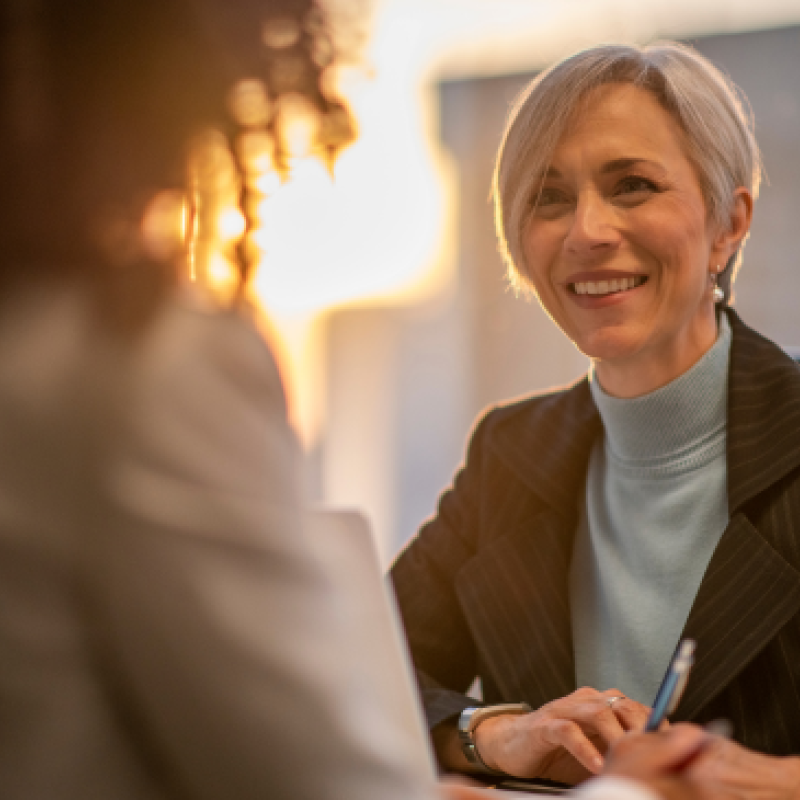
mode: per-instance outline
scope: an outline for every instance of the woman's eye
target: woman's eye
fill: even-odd
[[[564,191],[558,189],[545,187],[534,200],[534,204],[537,209],[553,208],[568,203],[569,199]]]
[[[645,178],[638,176],[629,176],[620,181],[617,187],[617,195],[633,194],[645,192],[656,192],[658,188],[655,183]]]

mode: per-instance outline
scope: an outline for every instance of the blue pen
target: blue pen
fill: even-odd
[[[694,654],[697,643],[691,639],[685,639],[680,642],[655,699],[651,713],[645,728],[646,733],[656,731],[666,717],[674,712],[678,705],[688,680],[689,674],[694,662]]]

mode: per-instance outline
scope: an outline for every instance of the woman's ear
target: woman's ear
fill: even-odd
[[[744,187],[740,187],[735,190],[731,207],[728,227],[720,229],[715,238],[712,253],[712,259],[715,264],[725,265],[740,247],[749,232],[752,218],[753,206],[753,199],[749,190]]]

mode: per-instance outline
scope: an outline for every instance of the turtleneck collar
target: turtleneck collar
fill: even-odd
[[[727,382],[731,337],[731,332],[726,313],[719,314],[718,336],[715,344],[689,370],[668,384],[646,395],[631,399],[621,399],[610,396],[601,387],[592,368],[590,372],[591,393],[600,413],[605,431],[605,443],[607,454],[622,466],[641,468],[676,466],[691,468],[705,462],[721,439],[724,445],[727,407]]]

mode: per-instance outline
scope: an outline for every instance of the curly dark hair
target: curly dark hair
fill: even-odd
[[[286,93],[303,94],[318,110],[322,121],[319,145],[331,156],[350,136],[349,117],[343,105],[323,90],[323,75],[337,56],[330,25],[316,0],[113,0],[5,0],[0,12],[0,290],[15,281],[43,275],[86,276],[102,281],[109,273],[108,260],[98,247],[98,231],[117,218],[138,219],[145,202],[158,189],[183,186],[185,145],[194,132],[209,124],[230,129],[225,93],[236,80],[245,77],[260,77],[274,101]]]

